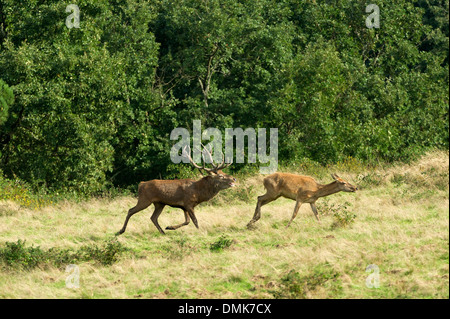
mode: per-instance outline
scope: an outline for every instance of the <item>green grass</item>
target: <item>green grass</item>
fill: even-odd
[[[92,199],[85,201],[60,201],[40,207],[27,207],[10,199],[0,201],[0,298],[449,298],[449,205],[448,182],[448,154],[437,153],[409,165],[380,168],[374,172],[357,170],[339,174],[362,188],[357,193],[340,193],[318,200],[317,205],[322,222],[318,223],[308,205],[302,206],[297,217],[289,228],[285,228],[296,202],[282,198],[262,207],[262,217],[251,231],[245,227],[253,215],[257,196],[263,194],[262,176],[239,177],[240,190],[229,189],[219,194],[215,203],[204,203],[195,210],[200,229],[191,224],[162,236],[150,221],[152,207],[133,216],[125,233],[116,238],[115,233],[121,228],[128,209],[136,204],[136,199],[128,196]],[[161,227],[180,223],[184,217],[180,209],[167,209],[160,215]],[[79,289],[66,288],[66,267],[69,263],[79,266]],[[371,264],[379,266],[379,288],[368,288],[366,267]],[[330,182],[325,172],[318,180]],[[345,225],[335,225],[338,218],[345,221]],[[316,169],[335,171],[333,167]],[[359,186],[358,181],[363,181],[364,187]]]

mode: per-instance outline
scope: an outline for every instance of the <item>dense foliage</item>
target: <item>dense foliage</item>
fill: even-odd
[[[279,160],[285,163],[300,163],[304,158],[328,164],[351,156],[368,162],[404,160],[429,148],[448,148],[449,44],[448,0],[392,0],[379,2],[381,28],[367,28],[365,21],[368,15],[365,2],[346,0],[323,1],[273,0],[178,0],[75,0],[80,10],[80,28],[66,27],[66,1],[0,0],[0,168],[7,178],[21,178],[36,187],[72,190],[90,193],[103,190],[113,185],[125,187],[144,179],[179,176],[187,167],[171,163],[169,153],[174,142],[169,139],[171,130],[178,126],[192,130],[193,119],[202,120],[202,127],[279,128]]]
[[[12,89],[10,88],[0,79],[0,124],[1,124],[6,121],[6,120],[8,116],[8,110],[10,106],[13,102],[14,101],[14,97]]]

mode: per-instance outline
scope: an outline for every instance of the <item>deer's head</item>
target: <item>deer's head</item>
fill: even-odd
[[[341,191],[348,192],[354,192],[359,189],[355,186],[346,181],[341,178],[336,174],[331,174],[331,177],[336,181],[338,186]]]
[[[232,176],[225,173],[221,170],[216,171],[218,172],[209,172],[207,176],[203,178],[211,179],[210,180],[215,190],[223,190],[231,187],[235,187],[236,186],[235,181],[236,183],[236,179]]]
[[[211,154],[205,147],[202,153],[203,159],[203,166],[197,165],[193,160],[186,148],[183,150],[183,154],[188,157],[192,165],[198,169],[203,175],[208,174],[203,179],[207,180],[211,185],[214,190],[218,191],[226,189],[232,187],[236,186],[236,180],[234,177],[223,172],[222,169],[226,168],[231,165],[231,163],[225,164],[224,157],[222,153],[222,162],[219,164],[215,164]],[[208,157],[212,167],[207,169],[206,165],[205,154]]]

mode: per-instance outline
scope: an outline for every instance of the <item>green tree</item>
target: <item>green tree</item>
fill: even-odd
[[[176,127],[191,128],[194,119],[201,119],[203,127],[279,128],[279,161],[298,162],[307,158],[323,163],[333,162],[350,156],[369,161],[406,160],[430,148],[448,148],[449,55],[448,0],[390,0],[379,3],[381,20],[380,28],[369,29],[365,24],[365,3],[359,1],[233,0],[158,0],[79,0],[80,28],[67,29],[65,4],[59,1],[0,0],[0,77],[14,92],[14,100],[0,111],[0,165],[7,177],[17,176],[33,185],[93,193],[114,185],[128,187],[143,179],[189,175],[190,168],[170,163],[170,131]],[[234,165],[233,169],[242,169],[243,165]]]
[[[4,78],[14,89],[17,97],[16,102],[10,110],[10,120],[6,123],[3,133],[10,137],[1,146],[3,151],[2,162],[5,174],[14,174],[36,186],[43,185],[59,189],[71,189],[84,192],[93,192],[108,186],[107,174],[113,171],[115,161],[119,159],[114,150],[120,143],[118,134],[131,125],[137,112],[140,117],[143,109],[151,110],[157,102],[153,97],[151,88],[158,47],[147,26],[153,19],[152,10],[145,1],[87,1],[78,2],[81,14],[81,28],[68,29],[65,24],[65,4],[60,2],[49,2],[39,5],[32,1],[3,1],[3,9],[6,13],[7,37],[2,44],[3,49],[0,53],[0,72]],[[141,132],[135,130],[135,137]]]
[[[2,80],[0,78],[0,127],[6,120],[8,116],[8,112],[9,108],[13,102],[14,101],[14,97],[12,89]]]
[[[155,29],[157,41],[161,43],[161,47],[158,77],[160,85],[169,90],[175,99],[175,109],[179,111],[179,122],[187,126],[192,125],[192,118],[202,119],[206,126],[210,125],[221,128],[236,126],[256,126],[258,117],[263,122],[266,101],[280,80],[280,72],[292,56],[293,25],[286,19],[290,11],[273,1],[214,1],[201,2],[192,0],[174,1],[163,1]]]

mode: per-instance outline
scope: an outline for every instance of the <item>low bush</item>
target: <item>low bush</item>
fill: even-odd
[[[18,239],[17,242],[6,242],[3,247],[0,247],[0,263],[5,269],[12,270],[16,269],[23,270],[29,270],[38,267],[49,265],[60,267],[68,264],[87,261],[94,261],[104,265],[110,265],[117,261],[119,255],[127,249],[119,242],[115,239],[108,240],[100,246],[95,244],[83,246],[76,250],[70,249],[53,248],[47,249],[43,249],[39,246],[26,246],[26,241]]]
[[[225,235],[221,235],[217,240],[210,244],[209,249],[214,252],[217,252],[229,247],[230,247],[233,242],[233,240],[229,238]]]
[[[308,292],[312,291],[322,286],[334,291],[339,291],[341,287],[338,273],[328,265],[319,265],[313,269],[310,273],[303,275],[293,269],[280,278],[277,289],[271,291],[273,296],[278,299],[304,299],[308,298]]]

